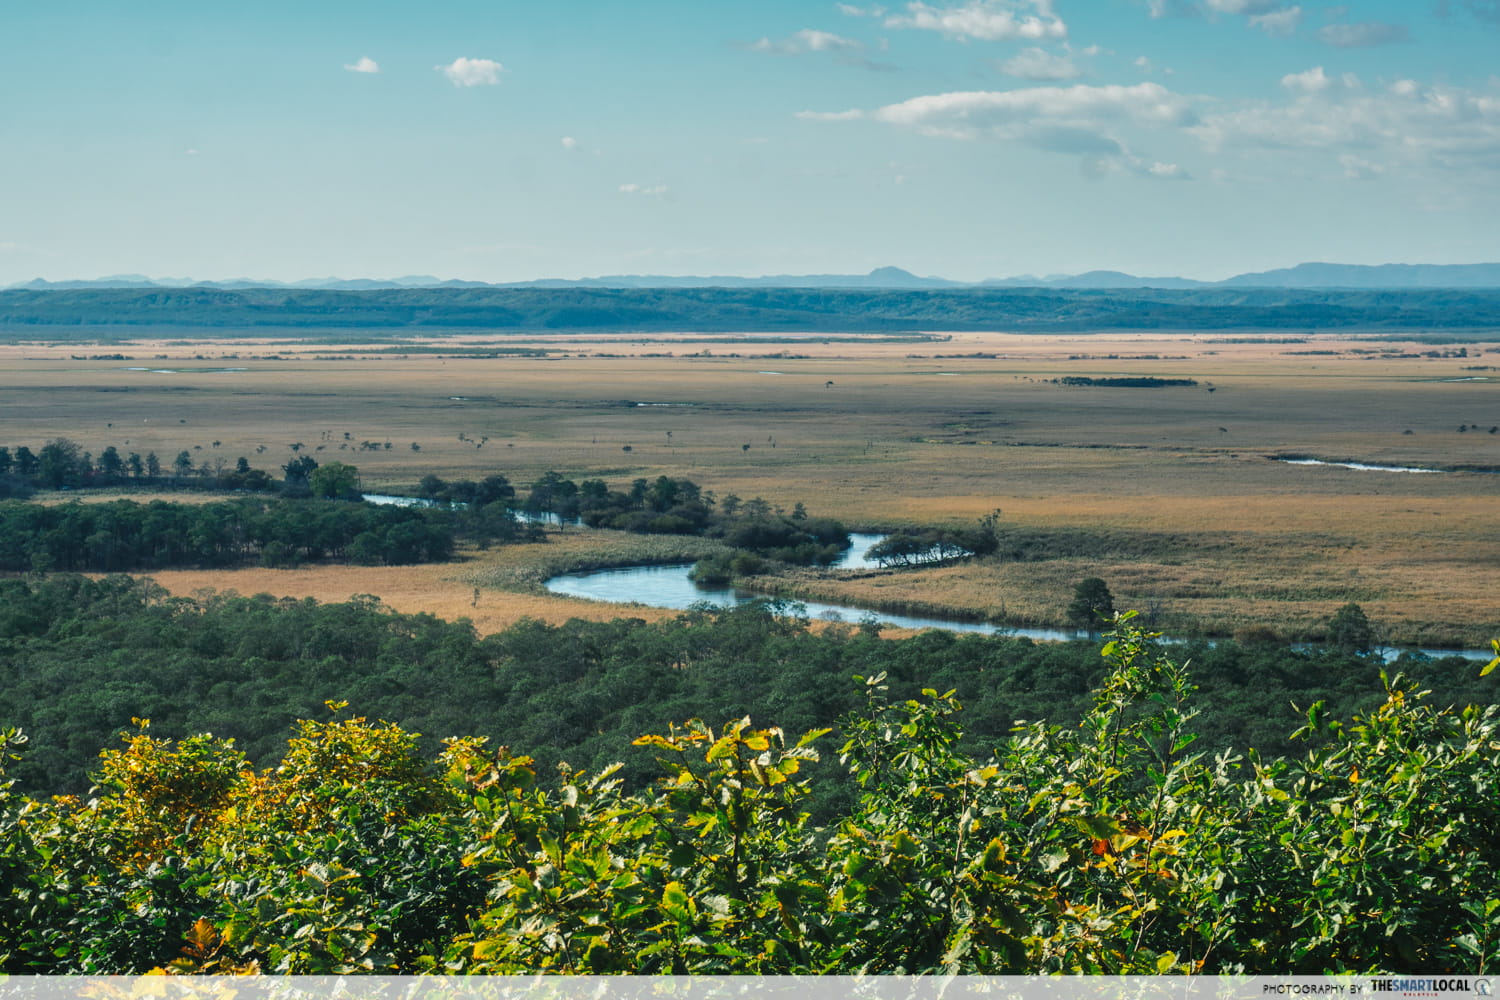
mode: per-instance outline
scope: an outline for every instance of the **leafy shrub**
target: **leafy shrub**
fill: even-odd
[[[1389,679],[1382,704],[1342,725],[1312,704],[1301,735],[1323,741],[1298,759],[1195,751],[1191,677],[1124,614],[1102,649],[1106,670],[1079,725],[1026,724],[984,755],[964,750],[960,706],[951,692],[888,702],[882,674],[865,680],[868,707],[845,722],[838,756],[859,789],[842,813],[814,826],[807,810],[826,729],[794,739],[744,718],[715,729],[696,720],[635,741],[655,756],[663,776],[649,789],[626,791],[614,766],[591,775],[564,768],[556,787],[538,783],[533,760],[477,738],[452,739],[434,764],[419,754],[414,733],[363,719],[300,723],[281,764],[255,773],[231,743],[202,735],[174,744],[137,732],[104,756],[97,799],[28,800],[0,780],[0,972],[195,972],[737,973],[1137,973],[1493,971],[1500,966],[1500,722],[1495,708],[1436,709],[1400,677]],[[21,752],[23,736],[7,730],[0,762]]]

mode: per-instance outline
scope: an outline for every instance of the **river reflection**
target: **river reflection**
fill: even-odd
[[[615,603],[639,603],[654,607],[684,610],[703,601],[724,606],[736,606],[771,596],[727,587],[701,587],[689,579],[690,564],[659,566],[642,566],[564,575],[547,580],[546,587],[557,594]],[[967,633],[1020,635],[1059,642],[1082,637],[1087,633],[1050,629],[1017,629],[948,619],[875,612],[852,606],[813,601],[799,601],[810,618],[856,622],[868,617],[893,627],[915,629],[938,628]],[[851,533],[851,546],[831,569],[863,569],[878,568],[868,557],[868,550],[884,536],[876,534]]]

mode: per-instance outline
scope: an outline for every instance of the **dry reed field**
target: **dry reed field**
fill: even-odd
[[[1500,405],[1500,337],[1443,346],[1330,336],[1213,334],[963,335],[925,342],[800,339],[776,343],[670,336],[447,337],[421,342],[332,347],[272,339],[158,340],[104,346],[24,344],[0,348],[0,444],[37,446],[62,435],[90,450],[156,451],[165,465],[184,448],[199,462],[239,458],[275,472],[298,443],[318,460],[358,465],[367,491],[408,491],[429,471],[449,479],[502,473],[523,486],[547,470],[624,485],[635,477],[684,476],[711,490],[837,516],[858,527],[968,521],[1000,508],[1004,525],[1025,535],[1053,534],[1057,558],[1033,562],[994,561],[847,581],[798,574],[796,591],[1001,616],[1015,622],[1056,621],[1080,577],[1104,576],[1123,606],[1154,607],[1162,621],[1223,634],[1262,624],[1289,638],[1311,635],[1338,605],[1356,600],[1398,640],[1477,644],[1500,629],[1500,475]],[[516,573],[480,574],[481,604],[472,605],[474,563],[416,569],[160,574],[175,591],[208,586],[330,598],[374,592],[396,608],[470,617],[483,630],[511,620],[502,600],[541,618],[577,614],[584,605],[543,597]],[[1420,475],[1286,464],[1277,455],[1450,470]],[[1061,377],[1191,379],[1197,384],[1148,388],[1060,385]],[[499,347],[536,347],[544,356],[466,357]],[[520,549],[484,560],[537,558]]]
[[[548,543],[463,551],[452,563],[391,567],[324,565],[282,570],[255,567],[230,570],[174,570],[154,572],[151,577],[174,594],[185,596],[213,593],[267,594],[336,602],[371,594],[395,612],[428,613],[449,621],[468,619],[480,634],[494,633],[526,618],[555,621],[577,618],[604,621],[624,616],[652,621],[671,616],[673,612],[636,605],[617,606],[552,595],[527,584],[538,568],[550,564],[570,568],[573,562],[608,556],[612,549],[622,560],[633,557],[632,538],[608,531],[595,538],[577,532],[555,534]]]

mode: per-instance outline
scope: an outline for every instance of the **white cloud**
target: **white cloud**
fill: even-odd
[[[1280,0],[1206,0],[1204,5],[1209,11],[1233,15],[1260,16],[1275,12],[1284,6]]]
[[[618,191],[625,194],[659,198],[667,194],[670,189],[665,185],[641,185],[633,183],[626,183],[619,186]]]
[[[836,4],[836,8],[842,13],[848,16],[857,16],[882,17],[887,12],[885,7],[877,5],[867,8],[863,8],[842,2]]]
[[[1299,5],[1249,17],[1248,22],[1251,26],[1259,28],[1271,36],[1286,38],[1295,34],[1303,19],[1303,10]]]
[[[1034,81],[1055,81],[1075,79],[1083,75],[1083,71],[1075,63],[1071,53],[1061,55],[1050,53],[1034,46],[1013,57],[997,64],[999,71],[1009,76]]]
[[[1294,93],[1308,95],[1320,93],[1328,88],[1331,82],[1326,75],[1322,66],[1318,66],[1300,73],[1290,74],[1282,77],[1281,84],[1284,88]]]
[[[1052,10],[1051,0],[969,0],[961,6],[933,7],[919,0],[907,4],[907,14],[888,17],[883,23],[890,28],[907,28],[936,31],[951,39],[988,41],[1061,39],[1067,36],[1067,26]]]
[[[1304,12],[1300,5],[1289,4],[1284,0],[1146,0],[1150,17],[1157,19],[1170,15],[1184,17],[1202,17],[1214,22],[1222,16],[1246,18],[1246,25],[1265,31],[1269,36],[1287,38],[1293,36],[1302,23]]]
[[[1220,161],[1211,165],[1236,174],[1301,171],[1321,160],[1332,175],[1358,180],[1426,172],[1428,184],[1486,185],[1500,178],[1500,77],[1471,88],[1400,78],[1370,85],[1351,73],[1331,74],[1321,65],[1280,77],[1281,96],[1264,99],[1208,101],[1147,81],[1130,86],[1077,84],[929,94],[882,106],[799,113],[808,121],[871,121],[929,136],[967,142],[990,140],[1078,158],[1089,175],[1125,174],[1162,179],[1187,177],[1192,164],[1173,143],[1192,139]],[[1462,179],[1445,182],[1432,171],[1454,171]]]
[[[566,150],[573,151],[578,149],[579,144],[576,138],[569,136],[561,137],[560,144]]]
[[[345,64],[343,68],[347,71],[356,73],[367,74],[377,74],[381,71],[377,62],[368,56],[363,56],[353,64]]]
[[[971,91],[922,96],[874,110],[869,116],[888,123],[949,134],[962,131],[969,138],[987,128],[1002,128],[1019,123],[1042,121],[1071,124],[1123,120],[1165,125],[1188,125],[1195,120],[1188,99],[1150,81],[1130,86],[1111,85],[1103,86],[1038,87],[1004,91]]]
[[[1361,48],[1410,41],[1409,31],[1405,26],[1372,21],[1368,22],[1328,24],[1318,30],[1316,38],[1330,45],[1342,48]]]
[[[860,42],[828,32],[812,29],[803,29],[794,34],[793,39],[813,52],[831,51],[835,52],[850,51],[863,51],[863,46]]]
[[[893,68],[889,64],[872,61],[864,57],[865,46],[859,41],[832,33],[813,29],[803,29],[783,39],[775,40],[765,37],[743,47],[752,51],[785,56],[800,56],[821,53],[829,54],[841,62],[875,70],[889,70]]]
[[[822,121],[845,121],[861,119],[865,117],[865,111],[858,109],[849,109],[849,110],[833,112],[801,111],[795,113],[794,117],[805,120]]]
[[[1097,86],[1039,87],[1002,91],[973,91],[928,95],[870,110],[853,109],[839,112],[801,112],[797,117],[821,121],[867,119],[913,130],[923,135],[961,140],[993,139],[1025,145],[1041,151],[1079,157],[1087,175],[1126,174],[1158,178],[1187,177],[1176,165],[1151,163],[1134,154],[1117,132],[1125,127],[1184,128],[1198,121],[1188,98],[1150,82],[1129,86]]]
[[[469,87],[498,84],[500,75],[503,71],[503,64],[489,59],[460,57],[450,64],[436,67],[455,87]]]
[[[1349,73],[1336,80],[1311,72],[1289,76],[1287,87],[1295,96],[1289,103],[1249,102],[1237,108],[1206,116],[1201,124],[1190,129],[1211,149],[1311,150],[1340,157],[1345,171],[1368,177],[1377,163],[1385,170],[1399,165],[1414,168],[1438,167],[1500,171],[1500,86],[1486,92],[1401,79],[1378,91],[1368,91]]]
[[[784,39],[774,41],[765,37],[747,46],[750,50],[783,55],[799,55],[818,52],[847,53],[858,53],[864,50],[863,44],[855,40],[827,32],[811,29],[803,29]]]

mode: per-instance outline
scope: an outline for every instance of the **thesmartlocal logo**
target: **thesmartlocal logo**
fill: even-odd
[[[1409,997],[1425,996],[1462,995],[1488,997],[1492,995],[1492,985],[1489,979],[1418,977],[1376,977],[1368,980],[1367,988],[1370,993],[1393,994]]]

